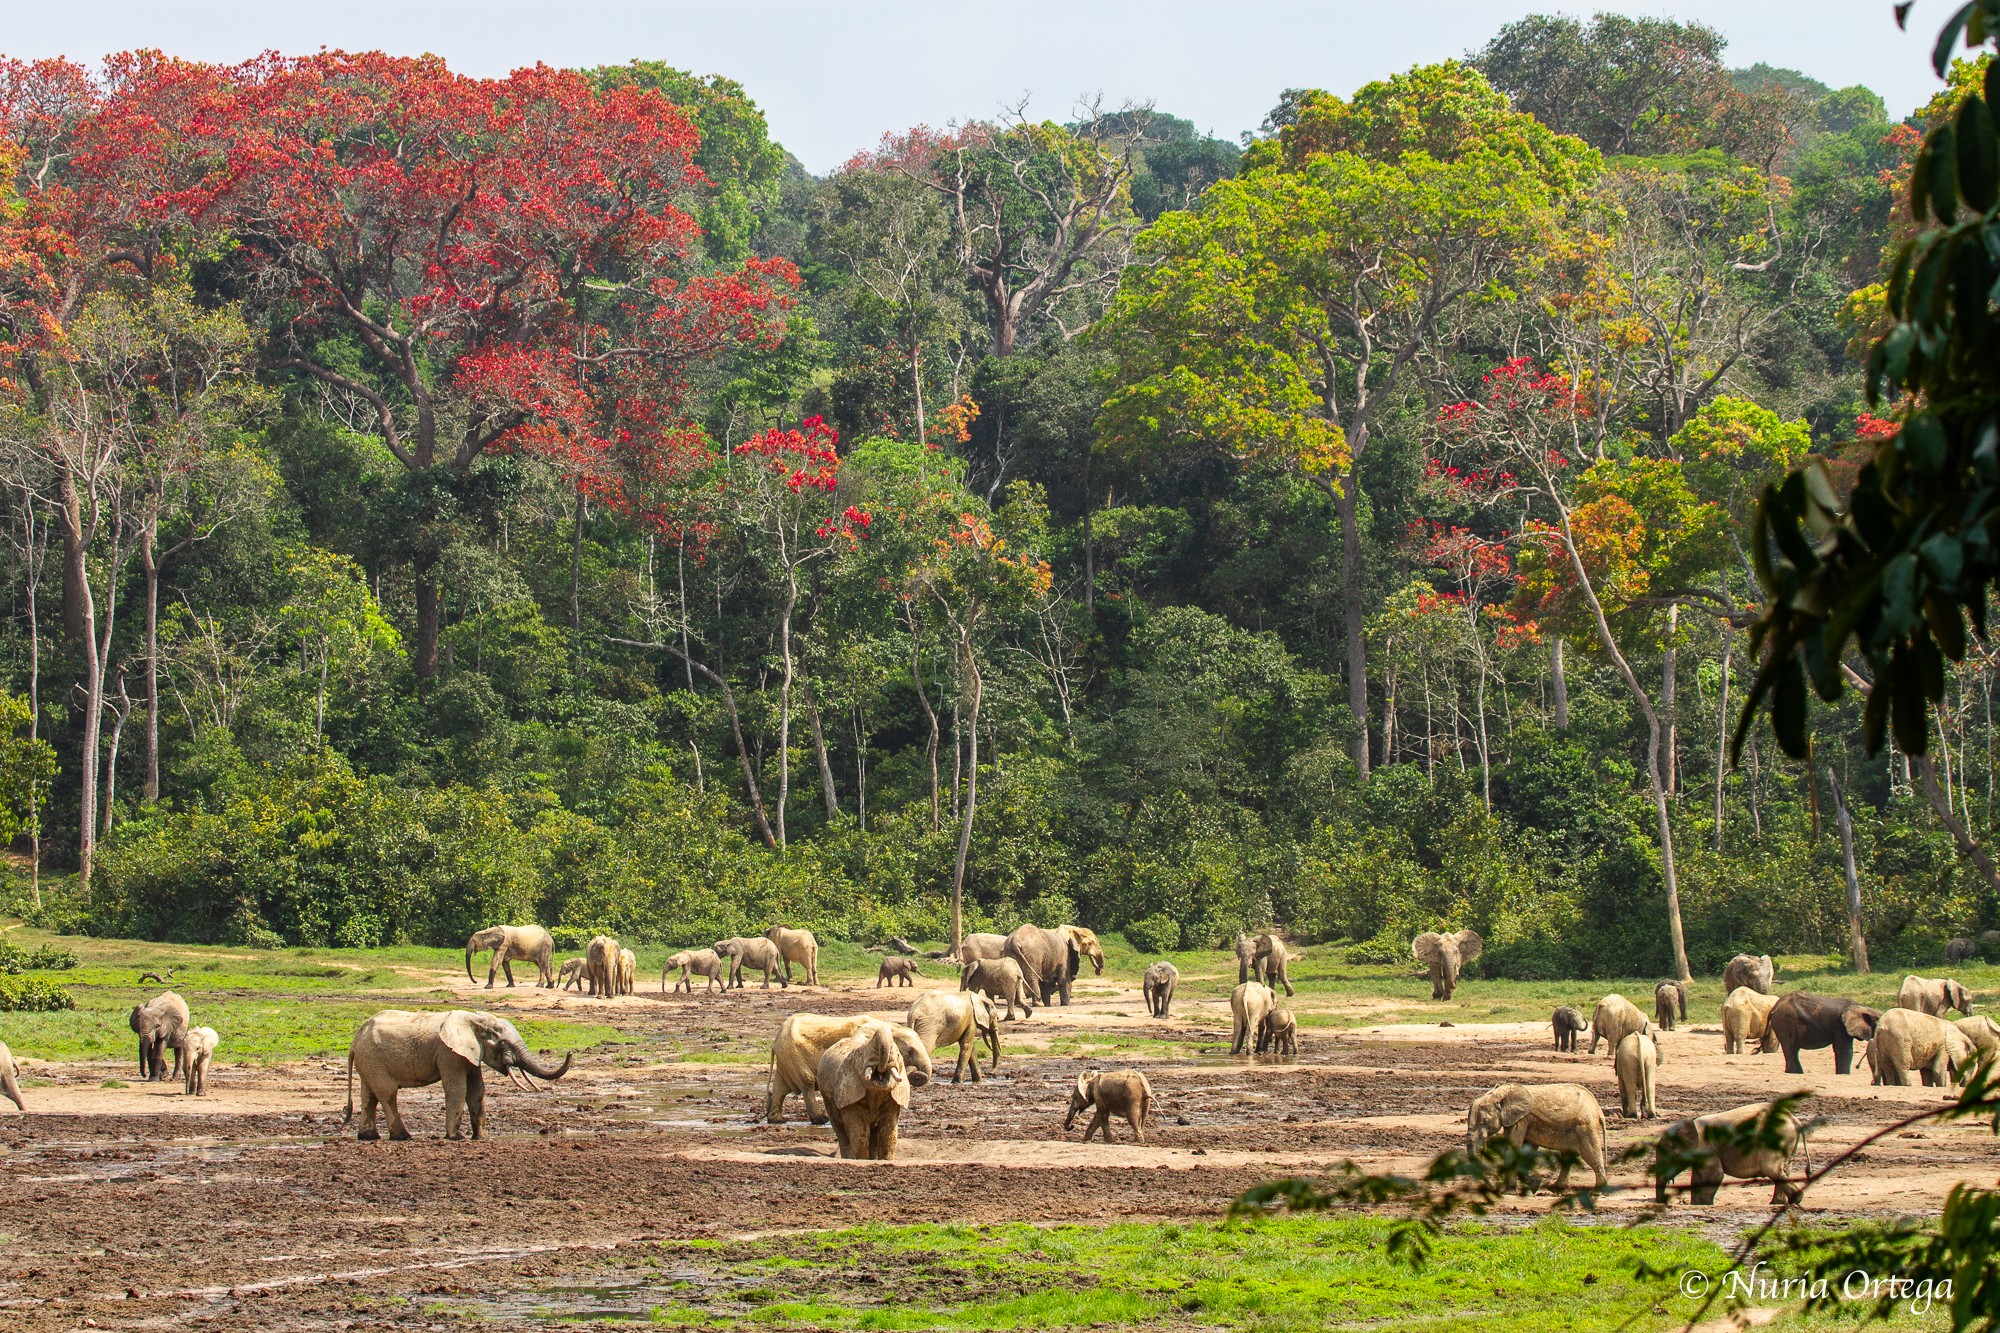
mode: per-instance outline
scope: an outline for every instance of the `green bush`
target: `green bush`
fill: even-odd
[[[50,1012],[75,1009],[75,1000],[69,989],[42,977],[30,976],[0,976],[0,1011],[15,1012]]]
[[[32,970],[55,971],[72,969],[78,965],[78,959],[74,952],[56,945],[42,945],[33,950],[27,950],[8,942],[0,941],[0,973],[15,975]]]
[[[1180,947],[1182,935],[1180,924],[1163,913],[1127,923],[1123,932],[1127,940],[1135,948],[1144,953],[1162,953],[1175,951]]]

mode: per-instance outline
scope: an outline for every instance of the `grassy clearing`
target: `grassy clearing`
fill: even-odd
[[[1720,1246],[1696,1233],[1668,1228],[1573,1224],[1552,1217],[1527,1226],[1467,1224],[1443,1237],[1430,1264],[1417,1273],[1387,1255],[1390,1222],[1370,1217],[1281,1217],[1252,1225],[972,1226],[884,1226],[733,1242],[667,1242],[650,1277],[668,1298],[651,1311],[657,1323],[723,1328],[906,1329],[1055,1329],[1062,1328],[1299,1330],[1363,1326],[1382,1331],[1476,1327],[1483,1332],[1678,1328],[1696,1305],[1677,1291],[1677,1265],[1719,1274],[1727,1266]],[[1943,1327],[1934,1315],[1890,1321],[1892,1330]],[[1641,1261],[1670,1276],[1640,1276]]]

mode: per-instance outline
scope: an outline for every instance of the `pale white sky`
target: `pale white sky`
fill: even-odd
[[[297,55],[323,46],[439,54],[468,74],[492,74],[535,62],[577,67],[645,58],[738,79],[768,113],[773,135],[815,172],[827,171],[889,130],[989,115],[1025,96],[1041,115],[1060,118],[1083,96],[1101,94],[1108,104],[1144,100],[1226,137],[1255,127],[1286,87],[1320,87],[1342,94],[1375,77],[1481,46],[1501,24],[1535,10],[1587,14],[1603,9],[1705,21],[1728,35],[1730,63],[1791,66],[1837,87],[1862,82],[1880,93],[1897,116],[1917,105],[1938,85],[1928,66],[1928,49],[1953,0],[1918,0],[1907,36],[1895,29],[1891,0],[1679,0],[1673,3],[1540,3],[1524,0],[1021,0],[982,4],[885,0],[260,0],[0,0],[0,53],[17,57],[64,55],[88,62],[123,48],[154,47],[189,58],[231,62],[270,48]]]

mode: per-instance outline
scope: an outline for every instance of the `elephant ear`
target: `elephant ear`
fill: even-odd
[[[1443,959],[1444,937],[1434,932],[1426,932],[1414,938],[1411,945],[1413,957],[1431,966],[1440,965]]]
[[[447,1015],[441,1025],[439,1034],[441,1043],[470,1064],[477,1065],[481,1062],[481,1050],[473,1013],[467,1011],[453,1011]]]
[[[1971,999],[1968,989],[1962,984],[1956,981],[1950,981],[1948,993],[1951,1004],[1947,1007],[1956,1007],[1962,1012],[1968,1012],[1971,1008]]]
[[[1469,928],[1457,932],[1454,938],[1458,946],[1462,963],[1470,963],[1480,956],[1483,950],[1483,939],[1479,934]]]
[[[1872,1039],[1881,1016],[1878,1011],[1858,1005],[1851,1005],[1842,1011],[1842,1024],[1847,1033],[1854,1038],[1864,1040]]]
[[[908,1027],[898,1025],[894,1030],[893,1039],[903,1058],[909,1086],[914,1088],[926,1086],[932,1079],[933,1070],[929,1052],[920,1036]]]
[[[1532,1095],[1527,1088],[1518,1087],[1501,1099],[1497,1116],[1498,1122],[1503,1129],[1511,1130],[1532,1112]]]

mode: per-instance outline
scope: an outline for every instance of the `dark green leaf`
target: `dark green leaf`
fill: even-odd
[[[1957,173],[1960,193],[1970,207],[1982,213],[1992,208],[2000,194],[2000,138],[1996,138],[1994,121],[1986,102],[1978,97],[1967,97],[1961,104],[1956,120]]]
[[[1963,624],[1956,601],[1933,591],[1923,598],[1924,618],[1939,649],[1945,657],[1955,661],[1963,660],[1966,642]]]
[[[1862,725],[1864,745],[1869,754],[1880,753],[1887,726],[1890,692],[1879,684],[1871,692],[1863,712]]]
[[[1772,719],[1775,734],[1783,751],[1794,759],[1805,760],[1809,753],[1806,725],[1807,691],[1803,669],[1797,657],[1789,657],[1780,667],[1773,690]]]
[[[1925,707],[1920,668],[1907,652],[1899,647],[1892,658],[1887,678],[1877,682],[1877,690],[1888,689],[1891,693],[1891,724],[1897,747],[1906,754],[1914,756],[1926,753],[1928,717]]]
[[[1906,463],[1921,476],[1934,477],[1942,470],[1948,447],[1943,428],[1934,416],[1924,413],[1913,417],[1905,423],[1897,438],[1899,452]]]
[[[1955,132],[1951,123],[1947,121],[1937,126],[1931,133],[1925,156],[1928,179],[1927,192],[1932,215],[1941,223],[1949,225],[1956,219],[1958,208],[1957,156],[1955,145]]]
[[[1932,59],[1933,67],[1940,78],[1948,74],[1954,46],[1972,14],[1976,0],[1969,0],[1949,19],[1941,30],[1933,51]]]

